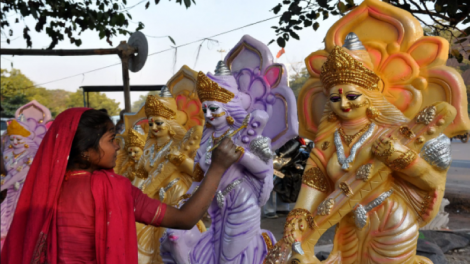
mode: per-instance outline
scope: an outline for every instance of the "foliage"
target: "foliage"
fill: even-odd
[[[279,21],[279,26],[273,26],[277,37],[277,44],[281,47],[285,47],[290,38],[300,39],[296,32],[307,28],[311,28],[316,31],[320,26],[320,17],[325,20],[332,16],[343,16],[355,8],[363,0],[284,0],[271,10],[277,15],[284,7],[288,9],[283,11]],[[450,32],[454,38],[461,38],[470,35],[470,2],[467,0],[383,0],[392,5],[410,12],[414,16],[425,26],[429,27],[438,32]],[[461,62],[463,58],[459,54],[451,50],[449,56],[457,58]],[[429,16],[433,22],[431,25],[422,20],[420,15]],[[469,25],[463,31],[457,28],[465,25]],[[429,9],[430,4],[433,4],[433,8]],[[274,38],[270,43],[275,42]]]
[[[308,79],[310,76],[306,68],[305,67],[300,70],[295,72],[297,73],[290,75],[289,85],[293,91],[297,99],[301,89],[304,84]]]
[[[97,31],[101,40],[105,37],[107,42],[112,46],[111,37],[120,34],[129,34],[128,27],[132,17],[129,12],[130,9],[144,2],[142,1],[130,7],[127,6],[127,0],[86,0],[82,1],[64,0],[49,1],[45,0],[28,1],[22,0],[1,1],[1,17],[0,21],[2,34],[2,39],[6,39],[6,43],[10,44],[10,40],[14,35],[12,28],[12,23],[18,23],[28,17],[33,17],[36,21],[35,30],[38,32],[44,31],[50,37],[51,41],[48,49],[53,49],[59,42],[64,40],[65,36],[69,39],[71,43],[79,47],[82,43],[80,36],[81,33],[88,30]],[[29,33],[31,29],[25,25],[22,34],[26,42],[27,47],[32,47],[32,40]],[[176,3],[183,4],[188,8],[191,6],[191,1],[195,4],[194,0],[176,0]],[[146,26],[140,21],[135,31],[143,29]],[[146,10],[150,5],[150,0],[145,5]],[[159,4],[160,0],[155,0],[155,4]]]
[[[54,90],[50,90],[43,88],[38,88],[34,87],[34,83],[17,69],[13,69],[9,71],[5,69],[1,69],[1,103],[5,110],[6,111],[2,114],[7,117],[13,117],[16,110],[21,106],[34,99],[48,108],[49,108],[53,117],[70,107],[83,107],[83,96],[81,90],[74,93],[59,89]],[[120,110],[119,105],[115,100],[108,98],[104,93],[90,93],[90,106],[98,109],[103,108],[107,109],[110,115],[118,115]]]

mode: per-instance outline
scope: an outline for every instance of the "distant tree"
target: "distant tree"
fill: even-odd
[[[89,107],[96,109],[107,109],[109,116],[119,115],[120,110],[119,103],[114,100],[107,97],[106,94],[98,92],[94,92],[89,94]],[[70,94],[66,103],[67,108],[76,107],[83,107],[83,94],[81,90],[78,90],[74,93]]]
[[[320,26],[320,16],[324,21],[331,16],[343,16],[358,6],[364,0],[284,0],[271,10],[277,15],[283,7],[288,9],[283,11],[279,21],[279,26],[273,26],[277,37],[276,42],[281,47],[285,47],[287,42],[292,38],[298,40],[300,39],[297,32],[304,29],[312,29],[316,31]],[[414,16],[425,26],[433,28],[436,31],[446,31],[452,34],[454,38],[461,38],[470,35],[470,1],[466,0],[383,0],[383,1],[409,12]],[[428,16],[433,22],[430,25],[421,19],[420,15]],[[461,62],[463,58],[457,54],[451,52],[448,56],[457,58]],[[274,38],[270,43],[275,42]],[[464,28],[462,31],[458,28]]]
[[[310,76],[306,68],[304,67],[305,68],[301,68],[301,70],[296,72],[295,73],[290,75],[289,85],[293,91],[297,99],[301,89],[304,84],[308,79]]]
[[[37,21],[34,30],[40,32],[44,30],[51,40],[48,49],[52,49],[57,45],[59,41],[63,41],[66,36],[72,43],[79,47],[82,43],[80,37],[81,33],[88,30],[97,31],[101,40],[105,37],[107,42],[112,45],[111,38],[119,34],[128,34],[129,21],[133,19],[128,10],[134,7],[144,2],[144,1],[132,5],[128,5],[126,0],[86,0],[82,1],[64,0],[56,0],[52,1],[42,0],[31,1],[19,0],[11,0],[7,1],[1,0],[1,19],[0,19],[2,38],[2,42],[10,43],[11,39],[14,35],[12,28],[12,23],[19,23],[29,17]],[[22,32],[27,47],[32,47],[32,40],[29,33],[31,29],[25,25]],[[192,0],[176,0],[176,3],[184,4],[187,9],[196,1]],[[143,29],[145,25],[139,21],[135,31]],[[150,0],[145,5],[146,10],[150,5]],[[155,0],[155,4],[159,4],[160,0]]]
[[[4,110],[1,114],[3,118],[4,117],[13,118],[15,115],[16,110],[23,105],[24,105],[30,101],[25,95],[21,94],[17,94],[10,97],[6,98],[3,99],[1,103]]]

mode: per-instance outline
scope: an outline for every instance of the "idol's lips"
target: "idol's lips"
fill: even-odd
[[[350,112],[351,108],[347,109],[342,109],[343,112]]]

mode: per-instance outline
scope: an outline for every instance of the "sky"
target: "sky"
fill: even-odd
[[[267,1],[239,0],[235,1],[219,0],[196,0],[196,4],[187,9],[172,1],[162,1],[156,6],[152,0],[149,9],[145,9],[145,2],[130,10],[133,19],[128,30],[135,30],[138,21],[142,21],[146,26],[142,31],[146,36],[171,36],[178,45],[201,39],[275,16],[271,9],[281,0]],[[56,82],[48,82],[121,62],[117,55],[68,57],[52,56],[9,56],[1,55],[2,68],[11,69],[11,61],[14,68],[19,69],[36,84],[40,84],[47,89],[62,89],[75,92],[81,85],[122,85],[122,71],[119,65]],[[247,34],[267,44],[272,39],[276,38],[275,33],[271,26],[277,26],[279,18],[271,20],[213,38],[219,42],[204,42],[200,51],[199,59],[195,62],[200,42],[177,49],[176,67],[174,67],[175,51],[169,51],[149,57],[143,69],[136,73],[130,73],[130,85],[144,84],[143,85],[165,84],[184,64],[198,71],[213,71],[221,56],[218,50],[230,50],[240,40],[243,35]],[[316,31],[310,28],[300,32],[300,41],[291,39],[285,49],[286,53],[277,62],[303,66],[303,61],[310,53],[323,48],[322,40],[328,29],[339,17],[334,17],[321,22],[320,28]],[[79,49],[100,48],[112,48],[104,39],[100,40],[97,31],[88,31],[82,34],[82,44]],[[34,49],[48,48],[50,38],[43,32],[38,34],[34,29],[35,21],[30,18],[23,22],[30,28]],[[22,36],[23,23],[13,29],[15,34],[10,45],[6,44],[2,36],[1,48],[26,48],[26,44]],[[148,38],[149,54],[170,48],[172,44],[168,38]],[[58,44],[55,49],[76,49],[77,47],[66,39]],[[124,108],[123,93],[106,93],[108,97],[115,99]],[[119,35],[113,38],[113,47],[117,46],[121,40],[127,40],[129,36]],[[274,56],[281,49],[274,43],[269,46]],[[131,102],[137,100],[142,93],[132,91]],[[132,6],[141,0],[129,0],[127,6]]]

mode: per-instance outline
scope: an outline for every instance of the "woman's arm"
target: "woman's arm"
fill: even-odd
[[[225,138],[219,146],[213,151],[212,158],[212,162],[201,184],[197,190],[187,202],[179,209],[171,207],[168,207],[161,223],[162,228],[163,227],[178,229],[190,229],[200,220],[211,204],[219,183],[222,176],[229,167],[238,160],[241,153],[236,152],[236,147],[229,138]]]

